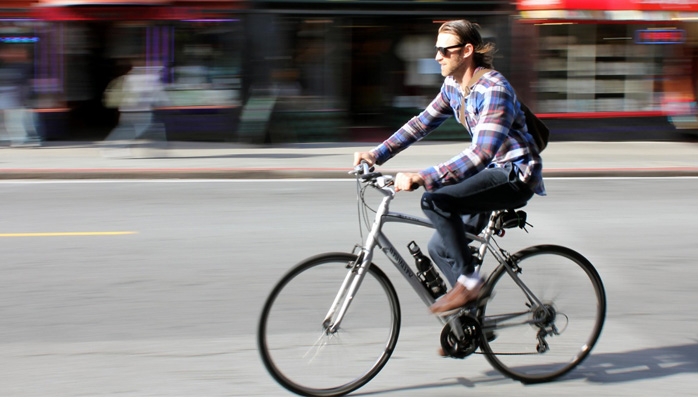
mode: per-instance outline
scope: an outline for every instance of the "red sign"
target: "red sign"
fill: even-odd
[[[131,5],[147,5],[168,3],[170,0],[127,0],[129,1],[121,0],[40,0],[37,2],[41,5],[56,6],[94,5],[112,5],[116,4]]]
[[[34,18],[47,21],[73,21],[116,20],[137,21],[160,20],[204,20],[214,18],[219,15],[225,16],[232,10],[242,8],[245,3],[241,0],[228,0],[224,3],[209,0],[197,2],[192,1],[182,2],[167,0],[132,0],[128,1],[120,0],[84,1],[68,0],[41,0],[41,5],[32,8],[31,13]],[[210,8],[215,4],[222,4],[225,6]],[[179,6],[179,4],[186,4],[186,6]]]
[[[50,21],[80,21],[103,20],[128,20],[133,21],[156,20],[180,20],[198,18],[202,18],[201,14],[198,10],[175,7],[84,7],[77,8],[70,7],[44,7],[33,10],[34,17],[41,20]]]
[[[649,11],[698,11],[698,0],[517,0],[517,8],[520,10],[588,10],[611,11],[626,10]]]
[[[673,44],[684,43],[686,40],[686,31],[679,29],[645,29],[641,30],[637,30],[635,34],[635,42],[639,44]]]

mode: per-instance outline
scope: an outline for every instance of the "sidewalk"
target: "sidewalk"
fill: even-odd
[[[257,146],[233,143],[171,142],[159,147],[147,144],[132,150],[130,155],[119,158],[106,158],[101,155],[99,142],[49,142],[38,148],[0,148],[0,179],[123,179],[138,178],[219,179],[312,178],[348,178],[354,152],[371,149],[377,143],[327,143]],[[698,143],[670,142],[551,142],[543,154],[545,176],[698,176]],[[407,149],[399,156],[388,162],[381,170],[388,173],[424,168],[446,160],[463,150],[468,143],[440,142],[420,142]]]

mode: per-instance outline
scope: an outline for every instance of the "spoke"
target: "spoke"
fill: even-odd
[[[314,353],[308,362],[309,365],[314,361],[317,356],[327,344],[329,335],[327,331],[324,331],[311,347],[306,351],[303,357],[305,360],[308,356],[312,351]],[[320,344],[318,343],[323,342]]]

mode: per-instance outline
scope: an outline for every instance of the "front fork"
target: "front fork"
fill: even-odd
[[[333,334],[337,332],[342,321],[359,287],[370,267],[372,260],[373,252],[376,246],[376,238],[381,229],[382,219],[388,212],[389,204],[395,194],[390,190],[382,188],[376,188],[385,195],[378,209],[371,230],[368,235],[365,245],[359,253],[355,261],[346,266],[349,270],[323,322],[323,327],[328,334]]]
[[[342,321],[354,297],[370,266],[372,257],[364,249],[358,254],[357,259],[347,264],[348,271],[330,308],[323,321],[323,327],[328,334],[333,334],[337,332]]]

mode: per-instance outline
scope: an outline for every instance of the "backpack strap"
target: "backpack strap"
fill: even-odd
[[[470,94],[471,90],[470,88],[485,74],[491,71],[492,71],[492,69],[482,68],[476,72],[468,83],[465,88],[465,95],[467,96]]]
[[[472,135],[471,129],[467,121],[465,114],[465,99],[471,92],[471,87],[482,78],[483,75],[493,70],[492,69],[482,68],[476,72],[466,86],[464,95],[461,101],[461,105],[459,115],[462,125],[466,128],[468,132]]]

